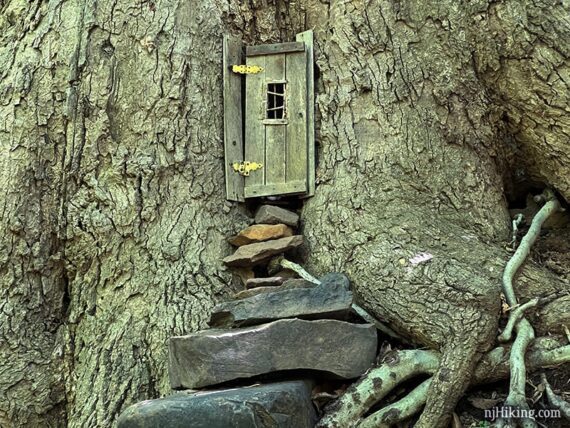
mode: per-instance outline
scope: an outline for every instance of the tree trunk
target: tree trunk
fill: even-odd
[[[444,351],[443,363],[432,385],[423,421],[441,427],[469,380],[469,373],[481,353],[493,346],[499,312],[500,275],[508,255],[503,246],[511,238],[506,196],[516,199],[538,185],[552,185],[567,201],[570,197],[568,50],[569,31],[564,5],[554,2],[537,5],[519,1],[477,2],[457,6],[456,2],[344,1],[177,1],[24,2],[0,1],[0,125],[0,231],[0,361],[0,426],[110,426],[127,404],[168,393],[166,338],[203,327],[212,305],[228,292],[231,277],[220,261],[230,251],[225,238],[248,223],[245,206],[225,203],[223,188],[221,42],[223,33],[239,34],[246,43],[288,41],[307,28],[315,28],[317,85],[318,188],[303,210],[304,232],[308,239],[307,264],[317,274],[339,269],[349,274],[363,306],[413,341]],[[535,265],[522,274],[528,278],[520,296],[532,296],[540,287],[569,289],[567,282]],[[570,318],[567,300],[552,303],[555,312]],[[412,264],[409,260],[422,251],[434,256],[428,263]],[[552,318],[543,333],[561,325],[560,318]]]
[[[557,45],[542,43],[540,25],[562,25],[565,13],[561,5],[523,8],[519,2],[475,3],[455,8],[452,3],[398,2],[333,2],[328,12],[327,38],[315,36],[321,42],[317,54],[321,83],[318,104],[321,113],[319,167],[320,184],[316,196],[304,207],[305,233],[310,239],[309,260],[314,271],[322,272],[332,267],[349,273],[364,307],[404,335],[443,352],[441,365],[430,387],[426,406],[417,427],[444,427],[482,352],[493,346],[500,306],[500,278],[507,255],[502,248],[509,238],[510,224],[503,182],[508,182],[512,193],[528,191],[532,180],[550,184],[568,198],[568,162],[564,155],[554,157],[567,173],[563,180],[542,142],[534,141],[527,129],[515,134],[509,118],[517,113],[520,124],[562,116],[548,101],[559,92],[567,109],[569,96],[563,79],[551,78],[548,86],[542,74],[529,74],[531,65],[546,56],[542,64],[551,74],[569,65],[549,62],[547,53],[559,59]],[[557,126],[549,133],[545,126],[537,131],[555,147],[568,147],[568,140]],[[525,50],[525,58],[511,58],[516,38],[526,38],[538,44]],[[427,252],[432,258],[429,263],[413,264],[414,256]],[[511,171],[523,182],[519,167],[529,171],[526,183],[511,182]],[[524,86],[528,99],[522,103],[519,88]],[[501,69],[506,60],[511,72]],[[529,88],[548,93],[530,93]]]
[[[1,23],[2,102],[0,176],[2,185],[0,253],[1,298],[0,325],[0,358],[3,362],[0,378],[0,426],[110,426],[124,405],[169,392],[166,368],[168,336],[202,328],[217,297],[226,292],[231,277],[219,261],[230,251],[225,238],[248,222],[240,207],[226,205],[223,193],[222,99],[220,60],[223,10],[213,2],[132,2],[128,1],[23,3],[12,1],[3,5]]]

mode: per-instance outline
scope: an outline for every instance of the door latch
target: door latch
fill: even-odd
[[[255,65],[233,65],[231,70],[235,73],[242,74],[256,74],[261,72],[264,70],[262,67]]]
[[[251,171],[255,171],[260,169],[264,167],[261,163],[246,161],[242,161],[244,162],[234,162],[232,166],[233,166],[234,171],[239,173],[240,175],[245,176],[249,176]]]

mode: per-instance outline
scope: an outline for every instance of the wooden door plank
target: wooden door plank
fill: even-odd
[[[225,35],[223,41],[223,95],[224,117],[224,149],[226,198],[231,201],[244,201],[244,181],[243,177],[234,171],[232,165],[235,162],[239,162],[243,161],[244,148],[243,135],[242,96],[242,77],[236,74],[231,71],[231,66],[235,64],[241,64],[244,59],[243,50],[243,44],[240,38],[228,35]]]
[[[285,147],[287,131],[287,125],[265,125],[266,151],[266,163],[267,167],[266,172],[266,185],[285,183],[286,171],[286,158]]]
[[[265,136],[264,127],[262,121],[265,117],[265,111],[264,106],[266,65],[264,56],[257,56],[259,57],[246,58],[246,65],[256,65],[264,68],[264,71],[256,74],[250,74],[246,75],[246,95],[245,114],[246,118],[245,139],[245,160],[252,162],[257,162],[263,164],[263,168],[259,170],[251,172],[249,176],[245,178],[245,187],[263,185],[265,182],[266,165],[265,152]]]
[[[283,124],[269,124],[272,122],[264,120],[265,136],[265,152],[266,166],[265,185],[273,184],[277,185],[285,182],[286,178],[286,173],[285,169],[286,163],[286,145],[287,125]],[[277,81],[285,81],[286,57],[284,53],[279,55],[272,55],[265,57],[265,81],[264,96],[267,103],[267,85],[272,82]],[[285,83],[286,92],[289,84]],[[287,105],[285,105],[285,117],[286,113]]]
[[[293,53],[287,54],[286,61],[286,77],[288,81],[287,99],[288,111],[288,122],[286,149],[287,153],[286,164],[286,182],[292,182],[307,181],[307,97],[306,92],[307,88],[306,81],[306,55],[304,51],[301,53]]]
[[[297,34],[296,41],[303,41],[305,45],[306,59],[307,64],[306,68],[307,72],[307,143],[308,147],[307,154],[307,172],[308,188],[307,197],[313,196],[315,192],[315,187],[316,167],[315,162],[316,158],[315,137],[315,120],[314,115],[315,110],[314,99],[315,95],[314,78],[314,54],[313,31],[309,30],[302,33]]]
[[[244,194],[246,198],[277,195],[305,194],[306,190],[306,180],[299,181],[290,181],[286,183],[276,184],[271,184],[245,187]]]
[[[275,44],[269,44],[249,46],[246,49],[246,56],[266,55],[277,54],[281,54],[291,52],[295,52],[304,51],[305,47],[303,42],[300,42],[291,42]]]

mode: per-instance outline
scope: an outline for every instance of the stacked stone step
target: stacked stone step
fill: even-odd
[[[377,346],[376,329],[371,325],[348,322],[353,301],[349,282],[345,275],[333,273],[324,276],[318,285],[301,279],[269,278],[249,278],[249,288],[237,294],[234,299],[217,305],[213,310],[209,323],[210,329],[169,339],[169,372],[171,388],[182,391],[169,397],[142,402],[128,408],[119,419],[119,428],[150,427],[228,428],[269,427],[300,428],[313,427],[317,418],[310,391],[320,382],[330,379],[354,379],[366,371],[375,359]],[[238,247],[235,253],[223,260],[227,265],[247,268],[268,262],[274,256],[301,245],[303,236],[292,234],[299,218],[296,214],[278,207],[264,206],[256,214],[256,225],[248,227],[230,240]]]
[[[265,264],[274,256],[281,254],[299,247],[303,244],[303,235],[294,235],[294,231],[299,221],[299,216],[295,213],[277,206],[263,205],[257,211],[255,215],[255,224],[243,230],[228,240],[233,245],[238,247],[234,254],[225,258],[224,263],[230,267],[240,269],[243,277],[248,288],[263,286],[280,285],[284,278],[253,278],[253,267]]]

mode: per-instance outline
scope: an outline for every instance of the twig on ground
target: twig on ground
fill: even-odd
[[[291,270],[298,274],[301,278],[312,283],[319,285],[321,282],[306,271],[303,267],[296,263],[289,261],[282,256],[277,259],[276,263],[282,267],[282,268]]]
[[[516,243],[517,239],[518,227],[523,221],[524,220],[524,216],[521,212],[515,216],[515,217],[512,222],[513,233],[512,234],[512,239],[510,243],[509,243],[512,247],[513,250],[516,249]]]

